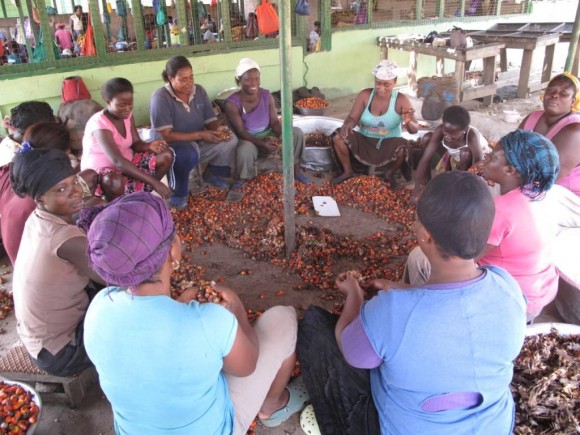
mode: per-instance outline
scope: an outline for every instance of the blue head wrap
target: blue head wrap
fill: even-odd
[[[503,137],[499,140],[503,147],[505,156],[508,163],[515,168],[522,178],[522,192],[534,200],[552,187],[558,175],[560,167],[559,156],[557,150],[552,142],[544,136],[532,131],[524,130],[516,130]]]

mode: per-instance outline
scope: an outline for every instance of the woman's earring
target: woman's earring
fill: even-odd
[[[180,265],[180,262],[176,260],[173,260],[171,264],[173,269],[174,270],[175,270],[179,269]]]

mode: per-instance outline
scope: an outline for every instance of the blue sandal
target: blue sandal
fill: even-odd
[[[274,427],[278,426],[287,420],[293,414],[302,410],[310,400],[308,392],[302,380],[302,376],[299,376],[290,383],[286,388],[289,393],[289,399],[286,406],[275,412],[267,419],[260,419],[260,422],[267,427]]]

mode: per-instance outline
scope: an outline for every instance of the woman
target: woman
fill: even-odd
[[[477,128],[470,125],[470,116],[468,111],[460,106],[450,106],[443,112],[442,123],[432,132],[426,133],[421,140],[421,146],[424,151],[415,172],[416,182],[414,195],[415,199],[420,195],[426,184],[431,178],[431,161],[438,150],[442,157],[436,168],[438,172],[453,170],[460,170],[465,171],[484,158],[484,154],[490,151],[487,141]]]
[[[530,131],[516,130],[500,139],[493,151],[479,166],[480,174],[486,179],[499,185],[501,195],[494,198],[496,210],[492,229],[486,247],[478,258],[478,265],[491,265],[503,267],[515,278],[527,300],[527,319],[530,323],[556,295],[558,287],[558,274],[552,260],[552,244],[554,232],[549,221],[541,219],[537,209],[546,193],[551,189],[558,175],[559,165],[558,152],[552,143],[541,135]],[[430,278],[429,267],[418,249],[410,253],[407,264],[408,278],[411,284],[416,285]],[[449,238],[454,237],[455,229],[449,226]]]
[[[184,56],[175,56],[168,61],[162,75],[165,86],[155,91],[151,98],[150,115],[152,126],[174,151],[176,156],[174,168],[175,174],[175,183],[174,192],[168,202],[171,207],[184,209],[187,205],[189,173],[198,164],[208,164],[204,174],[205,181],[224,190],[230,186],[225,179],[229,177],[234,163],[237,138],[231,133],[229,140],[223,140],[218,131],[221,125],[216,116],[206,91],[202,86],[195,84],[191,64]]]
[[[16,151],[18,150],[23,139],[22,138],[27,128],[34,124],[41,122],[56,122],[52,108],[48,103],[39,101],[27,101],[11,109],[11,114],[8,128],[15,133],[4,138],[0,143],[0,167],[10,163]]]
[[[556,182],[580,196],[580,114],[576,113],[580,110],[580,81],[574,76],[566,72],[554,77],[549,83],[543,95],[543,102],[544,110],[530,113],[518,127],[525,130],[532,130],[545,136],[552,141],[558,151],[560,158],[560,172]]]
[[[513,430],[515,408],[510,388],[513,372],[513,361],[520,352],[525,332],[525,302],[516,282],[505,270],[494,266],[478,267],[474,260],[484,248],[493,221],[494,204],[485,184],[474,175],[467,172],[454,171],[441,174],[430,182],[419,200],[414,231],[421,248],[434,267],[429,280],[422,285],[410,287],[380,279],[362,287],[350,272],[340,275],[336,286],[347,297],[340,318],[316,307],[309,308],[299,326],[298,353],[302,371],[322,433],[353,434],[454,434],[477,433],[509,435]],[[379,291],[377,295],[365,302],[366,298]]]
[[[197,288],[189,288],[175,301],[170,296],[171,273],[179,268],[182,257],[180,240],[170,213],[163,201],[142,191],[120,198],[87,220],[89,244],[88,252],[91,264],[106,281],[118,284],[99,293],[92,302],[85,323],[85,339],[88,352],[97,369],[101,386],[112,406],[116,433],[244,434],[257,414],[265,425],[276,426],[302,408],[307,397],[298,381],[286,387],[295,364],[296,314],[292,307],[275,307],[265,312],[257,321],[254,330],[250,325],[242,302],[232,290],[212,284],[223,300],[220,304],[209,303],[201,304],[196,301]]]
[[[10,184],[9,165],[0,167],[0,217],[0,227],[3,245],[12,265],[15,263],[26,221],[36,207],[34,200],[27,196],[21,198],[15,193]],[[63,151],[68,154],[70,160],[70,137],[69,132],[64,125],[53,122],[43,122],[31,125],[25,132],[21,149],[39,148],[56,149]],[[93,195],[97,180],[97,175],[92,169],[79,173],[79,180],[83,186],[83,201],[95,205]]]
[[[256,161],[260,156],[266,156],[280,149],[280,139],[282,132],[282,127],[277,115],[274,100],[269,91],[260,87],[260,67],[254,60],[247,58],[242,58],[236,68],[235,80],[240,89],[228,98],[225,105],[226,114],[230,123],[240,139],[237,150],[236,165],[236,174],[241,182],[254,178],[257,174]],[[294,178],[301,183],[311,183],[300,168],[300,162],[304,148],[304,133],[298,128],[294,126],[293,131],[294,165]]]
[[[406,178],[410,180],[411,168],[408,162],[409,154],[409,145],[407,140],[401,138],[402,131],[401,122],[410,133],[417,133],[419,125],[414,116],[414,110],[408,97],[394,89],[399,72],[397,64],[389,60],[383,60],[371,71],[375,77],[374,88],[363,89],[357,96],[352,108],[342,126],[333,137],[333,144],[335,152],[344,172],[332,180],[335,185],[351,178],[354,174],[351,161],[351,157],[366,165],[379,167],[387,164],[384,177],[394,188],[396,184],[394,176],[395,171],[401,169]],[[356,126],[360,127],[358,131],[353,130]]]
[[[149,143],[142,141],[137,132],[132,112],[133,104],[133,85],[125,78],[114,78],[107,81],[102,87],[101,92],[106,105],[105,109],[94,114],[86,124],[83,139],[83,154],[81,160],[81,170],[93,169],[100,175],[100,184],[96,194],[104,197],[109,201],[124,194],[142,190],[149,191],[154,190],[164,198],[169,198],[172,192],[171,188],[162,183],[161,179],[167,174],[171,184],[173,178],[171,172],[174,158],[172,152],[163,140],[155,140]]]
[[[92,365],[85,351],[83,340],[83,319],[95,288],[94,282],[103,283],[100,277],[89,267],[86,252],[87,246],[85,233],[75,225],[74,217],[82,207],[83,190],[66,154],[60,150],[42,149],[30,149],[18,154],[11,165],[10,180],[15,193],[22,197],[26,195],[34,200],[36,208],[27,220],[14,269],[13,292],[18,335],[35,363],[41,369],[58,376],[70,376],[81,372]]]

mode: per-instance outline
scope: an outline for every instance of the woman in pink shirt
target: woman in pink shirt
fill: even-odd
[[[164,140],[155,140],[150,143],[143,142],[138,135],[132,114],[133,102],[133,85],[125,78],[113,78],[105,83],[102,88],[102,95],[108,107],[93,115],[86,124],[83,140],[83,155],[81,161],[81,170],[94,169],[100,175],[99,186],[94,194],[104,196],[108,201],[124,194],[142,190],[150,192],[154,190],[164,198],[168,198],[173,190],[160,181],[167,174],[169,183],[173,183],[172,169],[174,158],[173,153]]]
[[[527,319],[530,323],[555,297],[558,289],[558,273],[553,262],[552,255],[553,230],[548,223],[543,222],[535,207],[541,205],[534,202],[543,200],[544,195],[554,184],[558,176],[560,166],[558,153],[553,143],[540,134],[524,130],[517,130],[501,138],[491,154],[478,164],[480,173],[486,180],[496,183],[500,186],[501,195],[494,198],[495,206],[495,215],[491,231],[486,246],[477,261],[479,265],[492,265],[502,267],[515,278],[527,300]],[[413,285],[424,283],[429,278],[431,266],[420,249],[416,248],[409,254],[405,279]],[[449,239],[454,237],[455,228],[449,227]]]
[[[580,197],[580,113],[580,80],[571,74],[565,72],[556,76],[550,81],[542,97],[544,110],[532,112],[522,121],[519,128],[536,132],[541,134],[552,141],[558,150],[561,165],[557,183],[565,187]]]

